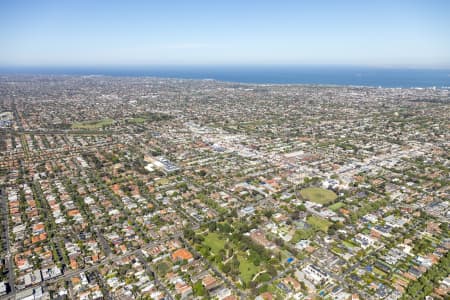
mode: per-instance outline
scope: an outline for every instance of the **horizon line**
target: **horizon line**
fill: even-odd
[[[450,66],[422,66],[400,65],[376,65],[354,64],[306,64],[296,63],[288,64],[284,63],[276,64],[272,63],[264,64],[257,64],[253,63],[249,64],[240,64],[236,63],[230,64],[222,64],[218,63],[216,64],[103,64],[99,65],[91,64],[83,64],[73,65],[69,64],[47,65],[0,65],[0,70],[17,70],[50,69],[82,69],[86,68],[109,69],[124,69],[165,68],[214,68],[218,67],[223,68],[237,68],[241,67],[248,68],[268,68],[272,67],[293,68],[364,68],[368,69],[397,70],[440,70],[445,71],[450,70]]]

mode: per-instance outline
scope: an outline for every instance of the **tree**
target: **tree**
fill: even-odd
[[[231,267],[229,263],[225,264],[222,266],[222,271],[225,273],[229,273],[231,269]]]
[[[303,204],[301,204],[296,207],[298,211],[305,212],[307,211],[305,210],[307,210],[305,205]]]
[[[217,226],[216,223],[217,222],[211,222],[208,224],[208,228],[210,232],[212,232],[216,231]]]
[[[268,274],[269,274],[273,277],[277,275],[277,271],[275,267],[271,264],[267,266],[267,270]]]
[[[272,214],[273,216],[273,211],[268,209],[267,208],[264,212],[264,216],[268,218],[271,218]]]
[[[191,229],[187,228],[185,228],[183,232],[184,233],[184,237],[189,240],[192,240],[194,237],[195,236],[195,232]]]
[[[200,279],[194,284],[193,289],[194,295],[202,297],[206,295],[206,291]]]

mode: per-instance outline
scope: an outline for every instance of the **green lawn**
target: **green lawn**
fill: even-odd
[[[333,247],[332,247],[331,251],[337,254],[343,254],[344,252],[343,250],[335,246]]]
[[[225,244],[225,240],[220,238],[218,234],[216,233],[208,233],[203,242],[203,244],[211,248],[212,252],[216,254],[222,249],[224,249]]]
[[[323,232],[327,232],[329,227],[333,224],[327,220],[320,217],[314,216],[309,216],[307,219],[307,223],[311,225],[317,229],[323,231]]]
[[[293,256],[292,253],[288,252],[290,251],[285,250],[281,250],[281,261],[285,262],[283,261],[285,261],[289,258]]]
[[[307,228],[309,229],[300,230],[296,230],[294,235],[291,241],[291,243],[295,244],[296,243],[300,241],[300,240],[307,239],[311,238],[314,234],[314,230],[311,228]]]
[[[162,178],[158,180],[154,183],[158,186],[163,185],[169,184],[167,183],[171,182],[169,180],[165,178]]]
[[[165,276],[165,274],[169,271],[170,267],[167,263],[163,261],[163,262],[158,263],[156,266],[156,270],[161,276]]]
[[[432,236],[428,235],[424,235],[424,239],[426,239],[433,243],[438,244],[440,243],[440,240]]]
[[[335,203],[329,206],[328,208],[333,211],[335,212],[337,211],[345,205],[345,204],[341,202],[336,202],[338,203]]]
[[[306,188],[301,190],[300,193],[302,197],[312,202],[314,202],[320,204],[327,204],[333,201],[337,198],[337,195],[332,191],[320,188],[314,187],[309,187],[311,188]]]
[[[239,268],[240,276],[242,280],[248,284],[252,279],[254,275],[261,271],[261,268],[256,266],[250,261],[244,257],[242,256],[238,256],[238,259],[240,263]]]
[[[141,117],[137,117],[135,118],[131,118],[125,119],[128,121],[126,122],[133,123],[137,124],[144,123],[147,119]]]
[[[113,124],[114,120],[113,120],[109,118],[105,118],[100,120],[94,121],[76,122],[72,124],[72,129],[98,129]]]
[[[245,253],[239,251],[237,254],[236,254],[240,264],[239,265],[240,278],[247,284],[252,280],[253,276],[262,270],[262,266],[255,266],[252,261],[247,258]],[[214,232],[212,233],[208,233],[204,238],[203,245],[211,248],[211,252],[214,254],[218,253],[222,249],[224,249],[226,241],[220,234]],[[237,248],[234,244],[231,244],[232,247]]]
[[[408,279],[396,273],[395,272],[392,276],[392,280],[396,279],[408,282],[411,280],[409,279]]]
[[[264,261],[260,263],[262,265],[256,266],[251,258],[252,257],[248,257],[246,252],[240,251],[238,247],[231,241],[227,242],[234,250],[234,255],[239,261],[239,277],[247,286],[256,274],[265,269]],[[217,254],[221,250],[225,248],[226,241],[226,237],[219,233],[215,232],[209,232],[204,238],[203,243],[202,241],[203,248],[211,248],[210,254]],[[287,260],[287,253],[286,255],[285,255]],[[211,259],[211,257],[208,258]]]
[[[343,241],[342,244],[348,248],[349,248],[351,249],[356,247],[357,246],[349,241]]]
[[[373,268],[373,272],[381,276],[382,277],[384,277],[388,275],[388,274],[381,270],[375,267]]]

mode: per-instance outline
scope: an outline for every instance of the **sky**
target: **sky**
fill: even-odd
[[[160,65],[335,65],[425,68],[450,68],[450,1],[446,0],[337,0],[333,1],[317,0],[304,1],[262,0],[210,0],[200,1],[192,0],[128,1],[102,0],[0,0],[0,66],[127,66]]]

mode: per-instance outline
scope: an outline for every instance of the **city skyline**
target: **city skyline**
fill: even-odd
[[[289,1],[283,3],[247,1],[243,4],[236,1],[213,3],[207,1],[158,3],[143,1],[134,1],[130,3],[97,1],[93,3],[86,1],[61,2],[53,1],[16,1],[0,4],[0,66],[127,66],[150,65],[346,65],[382,67],[431,68],[450,68],[450,5],[444,1],[407,1],[364,3],[357,1],[308,3]]]

